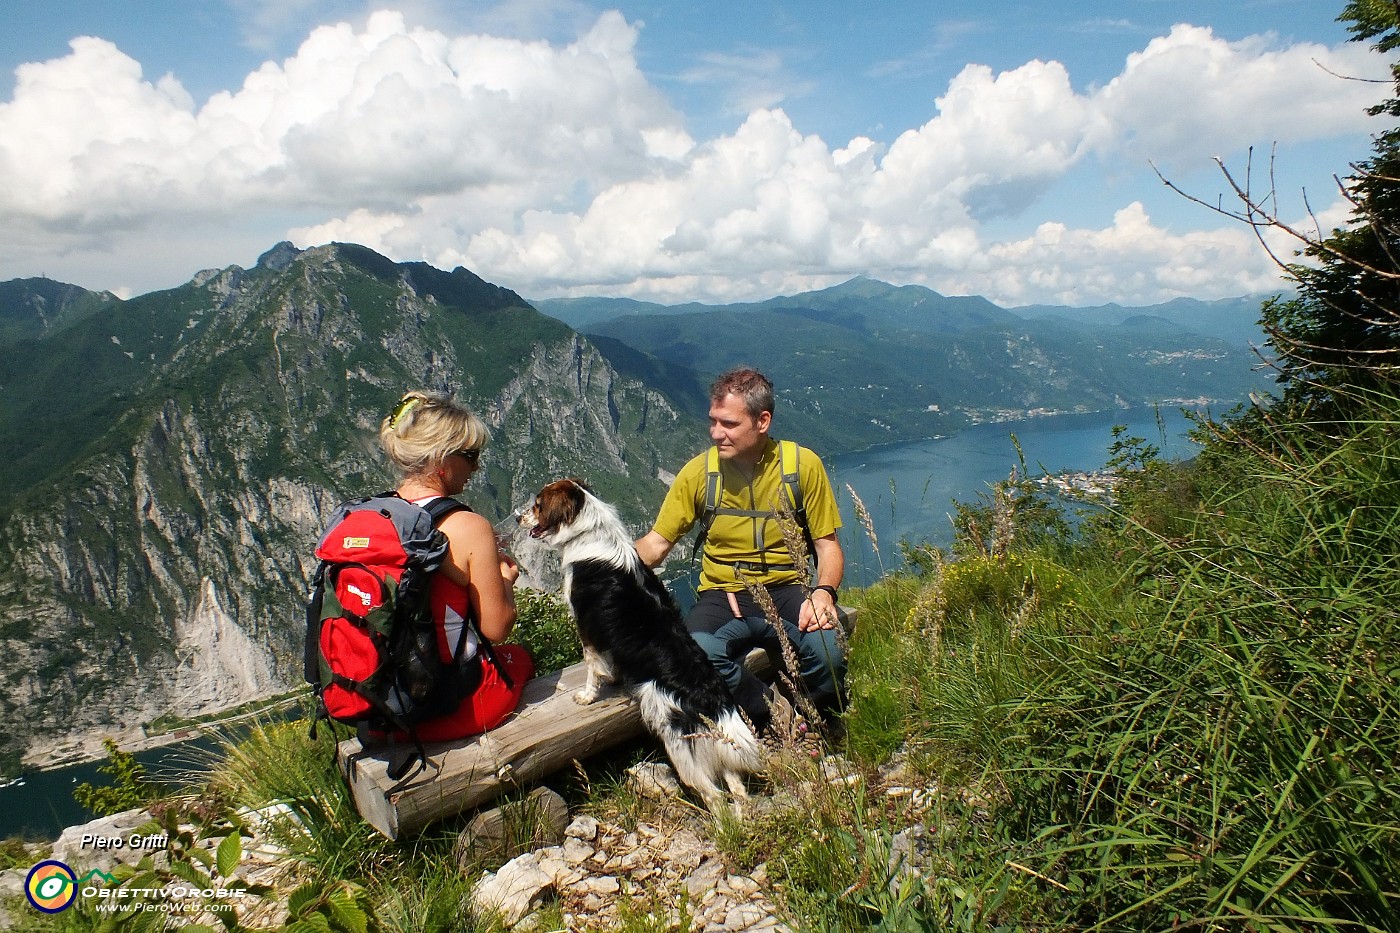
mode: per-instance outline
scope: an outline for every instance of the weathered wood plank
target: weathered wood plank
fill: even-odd
[[[584,666],[577,664],[558,672],[536,678],[526,685],[518,711],[502,725],[485,734],[427,746],[429,767],[400,788],[388,775],[384,748],[363,749],[353,737],[339,744],[337,757],[342,771],[350,785],[355,805],[366,821],[392,840],[414,832],[434,821],[454,815],[512,789],[529,784],[569,764],[572,760],[588,757],[629,740],[644,731],[640,711],[630,696],[608,689],[598,701],[585,707],[574,702],[573,694],[584,682]]]

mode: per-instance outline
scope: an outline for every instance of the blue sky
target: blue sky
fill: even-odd
[[[0,65],[0,279],[41,274],[126,295],[181,284],[202,268],[247,264],[284,237],[304,247],[334,239],[362,242],[397,259],[463,266],[526,295],[615,294],[662,301],[753,299],[837,283],[856,273],[1014,304],[1148,303],[1185,295],[1210,299],[1271,289],[1277,274],[1250,232],[1166,190],[1152,168],[1210,201],[1225,188],[1214,156],[1240,173],[1252,145],[1259,166],[1272,156],[1285,219],[1308,221],[1306,202],[1327,226],[1346,218],[1332,178],[1369,151],[1369,135],[1384,128],[1363,113],[1387,88],[1329,74],[1383,78],[1387,63],[1348,37],[1327,0],[868,3],[510,2],[266,0],[19,3],[6,5]]]

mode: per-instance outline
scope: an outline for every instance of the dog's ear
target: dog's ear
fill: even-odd
[[[544,487],[536,496],[535,509],[537,524],[535,536],[572,523],[582,510],[586,500],[584,487],[572,480],[559,480]]]
[[[593,491],[590,485],[583,479],[575,477],[571,477],[566,480],[588,493],[592,494]]]

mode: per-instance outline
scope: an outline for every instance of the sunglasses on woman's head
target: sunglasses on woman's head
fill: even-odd
[[[462,457],[470,464],[475,464],[479,462],[481,452],[479,448],[466,448],[453,451],[451,455],[457,455]]]

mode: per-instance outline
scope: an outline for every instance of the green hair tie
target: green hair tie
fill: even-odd
[[[423,400],[417,396],[409,395],[401,399],[389,416],[389,425],[390,429],[396,428],[398,421],[412,409],[418,403]]]

